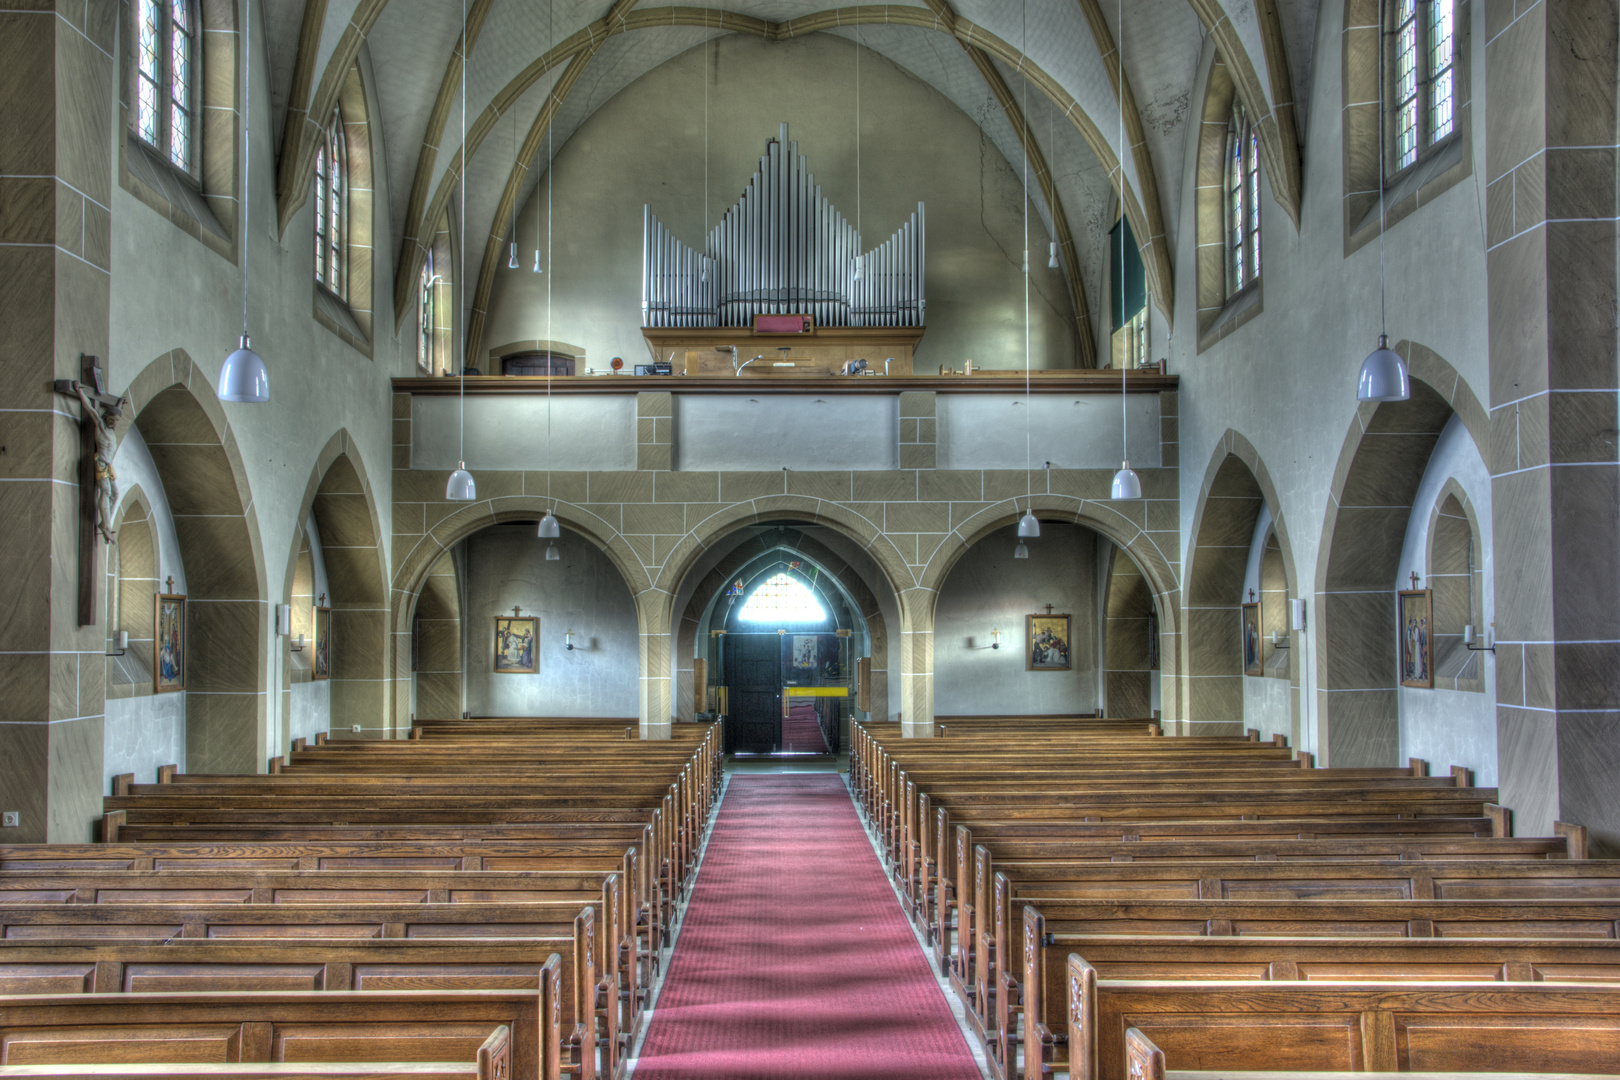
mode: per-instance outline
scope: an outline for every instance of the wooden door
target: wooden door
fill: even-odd
[[[731,752],[752,753],[774,753],[780,746],[782,691],[782,639],[774,633],[765,634],[731,633],[725,637],[725,664],[726,682],[729,687],[729,710],[726,720],[727,747]]]

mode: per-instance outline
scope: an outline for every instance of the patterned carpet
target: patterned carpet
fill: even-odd
[[[823,754],[829,751],[813,704],[805,703],[792,706],[783,721],[781,751],[788,753],[800,753]]]
[[[717,819],[664,985],[634,1074],[635,1080],[886,1077],[898,1080],[979,1080],[980,1073],[860,824],[846,788],[836,774],[733,776]]]

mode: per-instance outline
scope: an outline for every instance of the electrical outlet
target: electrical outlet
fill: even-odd
[[[15,828],[20,827],[20,812],[16,811],[7,811],[0,815],[0,827],[9,828]]]
[[[351,733],[361,733],[362,729],[362,725],[356,724],[351,726]]]

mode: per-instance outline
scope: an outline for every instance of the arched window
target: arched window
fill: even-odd
[[[798,579],[784,572],[773,575],[754,590],[739,613],[741,621],[787,623],[814,623],[826,621],[828,613],[810,590]]]
[[[167,156],[176,167],[189,174],[195,174],[195,84],[197,80],[197,23],[191,0],[136,0],[136,130],[140,138]]]
[[[1399,172],[1416,163],[1425,152],[1446,138],[1455,129],[1457,37],[1457,0],[1393,0],[1390,21],[1387,104],[1390,111],[1389,128],[1392,147],[1390,172]]]
[[[1227,253],[1227,297],[1235,295],[1258,280],[1260,272],[1259,169],[1258,137],[1241,103],[1234,99],[1228,127],[1225,169],[1225,238]]]
[[[434,346],[436,318],[436,290],[437,282],[433,249],[429,247],[425,255],[419,281],[419,306],[418,361],[421,371],[430,375],[435,373],[435,353]]]
[[[347,268],[344,256],[346,236],[348,190],[346,142],[341,111],[334,109],[317,152],[315,176],[316,254],[316,279],[340,299],[347,299]]]

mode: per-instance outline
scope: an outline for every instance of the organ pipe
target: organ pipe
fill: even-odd
[[[810,314],[818,326],[920,326],[925,323],[924,206],[922,202],[890,239],[868,251],[854,228],[824,195],[783,123],[741,196],[708,235],[701,253],[679,241],[654,215],[649,205],[644,207],[642,310],[644,327],[748,327],[759,314]],[[863,272],[857,281],[852,267],[859,256]]]

